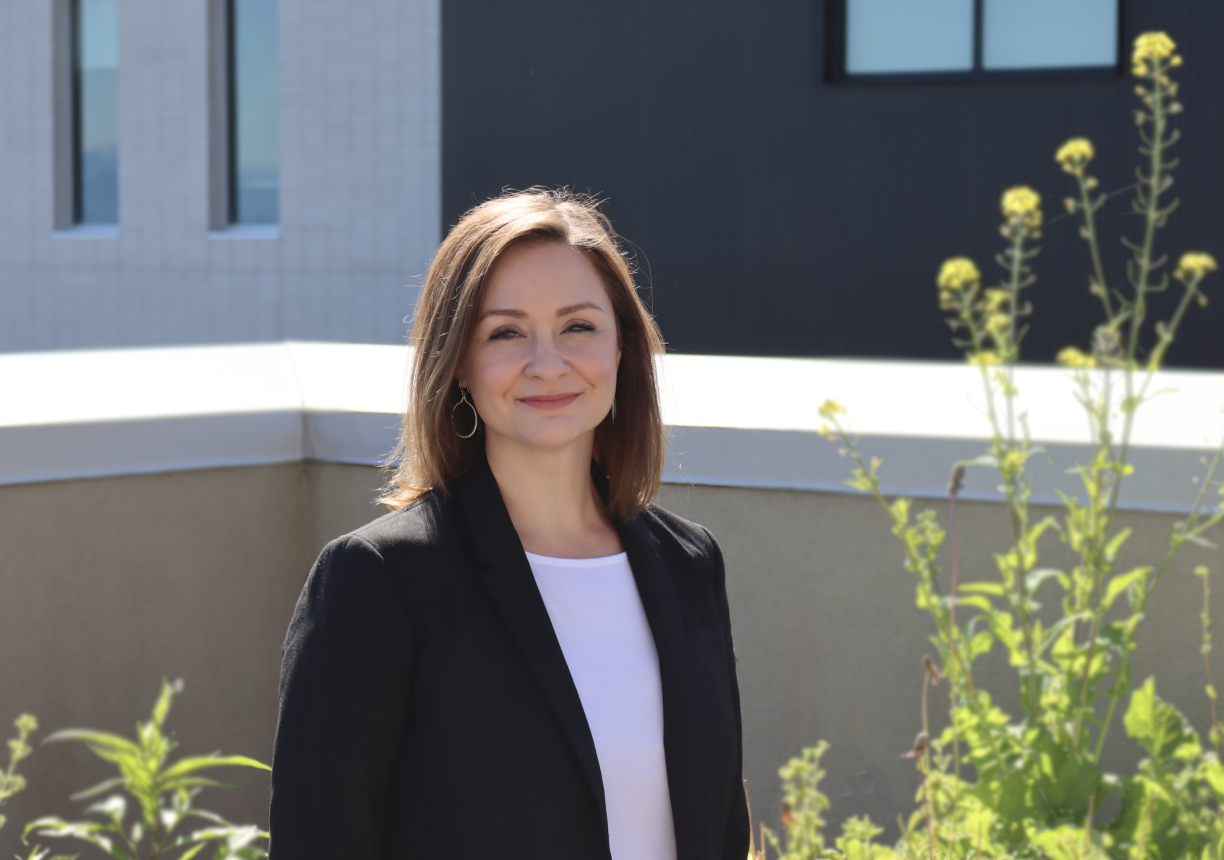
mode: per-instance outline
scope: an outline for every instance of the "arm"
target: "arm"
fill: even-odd
[[[713,572],[712,585],[714,589],[717,611],[726,635],[727,659],[730,679],[738,746],[736,780],[730,791],[729,806],[723,842],[723,857],[727,860],[743,860],[748,855],[750,836],[750,824],[743,784],[743,735],[739,693],[736,671],[736,660],[733,645],[725,580],[725,569],[721,550],[712,535],[706,530],[712,547],[713,561]]]
[[[277,860],[372,860],[380,855],[397,759],[407,722],[415,651],[406,602],[376,550],[361,537],[349,536],[330,543],[314,566],[296,606],[283,649],[279,716],[273,756],[270,822],[272,859]]]

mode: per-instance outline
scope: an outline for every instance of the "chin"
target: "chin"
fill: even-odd
[[[539,426],[522,428],[519,437],[523,443],[532,447],[547,448],[562,448],[593,432],[594,427],[559,422],[550,426]]]

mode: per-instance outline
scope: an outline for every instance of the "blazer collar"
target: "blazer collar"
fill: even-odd
[[[463,509],[477,557],[489,566],[482,575],[483,584],[543,691],[574,750],[592,791],[603,826],[604,844],[609,844],[604,790],[596,750],[581,702],[525,554],[486,459],[482,457],[449,487]]]
[[[598,757],[582,705],[529,564],[486,458],[482,457],[449,487],[464,511],[476,556],[488,566],[481,579],[554,711],[577,756],[595,798],[607,839],[606,803]],[[692,854],[690,836],[703,818],[696,806],[701,787],[690,784],[701,752],[691,727],[699,716],[693,713],[693,682],[681,609],[669,567],[661,553],[660,543],[641,515],[617,526],[655,642],[662,686],[665,754],[678,860],[690,860]],[[595,480],[605,490],[601,474]]]

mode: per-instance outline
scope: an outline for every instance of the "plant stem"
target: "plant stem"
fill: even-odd
[[[923,675],[922,704],[922,732],[928,739],[922,757],[923,791],[925,801],[930,851],[930,860],[936,860],[937,838],[935,818],[931,786],[931,748],[928,713],[928,692],[931,678],[929,673],[924,670]]]
[[[1133,607],[1135,614],[1143,613],[1149,598],[1171,565],[1187,536],[1195,537],[1224,519],[1224,513],[1217,512],[1205,523],[1199,526],[1199,520],[1208,488],[1213,484],[1215,475],[1224,456],[1224,439],[1213,457],[1191,510],[1186,519],[1174,525],[1165,558],[1146,588],[1141,591]],[[1123,692],[1116,687],[1110,695],[1110,701],[1093,756],[1094,762],[1099,762],[1117,704]],[[1133,638],[1126,642],[1123,649],[1122,662],[1116,672],[1128,672]]]
[[[1149,375],[1160,367],[1164,354],[1175,338],[1175,334],[1190,303],[1197,294],[1197,289],[1203,275],[1199,274],[1186,282],[1186,290],[1169,324],[1165,326],[1158,326],[1158,343],[1154,348],[1149,360]]]
[[[952,573],[950,591],[950,627],[959,638],[959,631],[955,616],[958,587],[958,547],[956,511],[960,477],[955,472],[949,490],[950,512],[950,535],[952,555]],[[953,734],[953,747],[956,777],[959,783],[961,776],[961,762],[959,746],[959,729],[954,695],[951,715]],[[958,662],[953,661],[950,668],[950,689],[954,694],[957,687]]]
[[[1100,254],[1098,237],[1095,224],[1095,207],[1091,199],[1090,190],[1087,183],[1087,178],[1082,170],[1076,174],[1081,197],[1081,206],[1083,210],[1085,226],[1087,233],[1086,239],[1088,243],[1095,276],[1095,284],[1104,307],[1106,319],[1112,321],[1114,316]]]
[[[1145,845],[1151,825],[1151,821],[1154,809],[1155,797],[1149,798],[1144,821],[1144,825],[1140,835],[1140,838],[1135,855],[1135,860],[1143,860],[1145,853]]]
[[[1203,598],[1202,629],[1203,641],[1202,650],[1206,672],[1208,696],[1210,703],[1212,723],[1210,735],[1215,750],[1217,761],[1224,759],[1221,754],[1221,743],[1216,701],[1216,692],[1213,681],[1210,654],[1211,650],[1210,615],[1210,593],[1209,576],[1204,568],[1203,578]]]
[[[1152,77],[1152,116],[1153,132],[1149,149],[1149,170],[1147,198],[1145,209],[1145,229],[1142,250],[1138,260],[1139,272],[1127,346],[1127,365],[1134,366],[1142,326],[1146,313],[1146,296],[1153,267],[1152,253],[1159,220],[1159,199],[1163,190],[1164,172],[1163,152],[1165,144],[1165,129],[1164,86],[1160,82],[1165,70],[1157,64]]]
[[[959,641],[935,606],[930,612],[945,642],[949,643],[949,650],[954,664],[963,675],[968,700],[979,718],[984,720],[984,715],[978,692],[973,680],[971,670],[959,648]],[[885,513],[895,532],[902,525],[880,490],[878,479],[873,476],[853,441],[849,437],[844,427],[834,418],[831,423],[837,436],[863,474],[869,478],[869,491]],[[906,557],[911,569],[920,577],[926,563],[907,542],[902,541],[906,549]],[[1000,774],[1006,773],[1002,755],[993,734],[986,733]]]

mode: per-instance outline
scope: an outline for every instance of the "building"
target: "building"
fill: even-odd
[[[941,260],[956,253],[973,255],[990,277],[1001,190],[1025,182],[1043,193],[1047,221],[1026,356],[1046,362],[1066,343],[1085,344],[1098,307],[1087,291],[1088,261],[1073,217],[1053,223],[1072,187],[1051,158],[1065,138],[1086,134],[1097,143],[1094,171],[1113,197],[1100,215],[1110,281],[1122,283],[1124,254],[1115,237],[1136,230],[1128,191],[1138,159],[1128,58],[1133,36],[1150,28],[1169,31],[1183,56],[1177,195],[1184,197],[1161,249],[1224,251],[1224,170],[1217,156],[1224,60],[1211,42],[1224,26],[1224,8],[1210,0],[1083,0],[1071,5],[1046,0],[777,0],[766,5],[680,0],[577,4],[555,0],[500,5],[479,0],[333,1],[215,0],[170,4],[141,0],[49,0],[2,5],[0,20],[0,350],[302,339],[402,343],[418,282],[443,231],[466,207],[505,188],[563,184],[607,198],[606,210],[636,251],[643,282],[674,350],[716,354],[956,357],[934,302],[933,276]],[[1190,316],[1172,362],[1201,367],[1224,366],[1218,306]]]
[[[379,0],[357,3],[200,0],[184,3],[149,0],[51,0],[0,3],[0,351],[305,339],[402,344],[416,289],[440,235],[439,5],[431,0]]]

